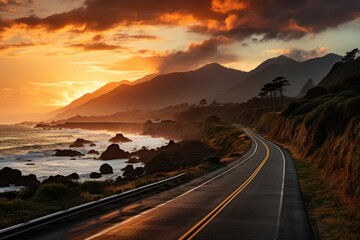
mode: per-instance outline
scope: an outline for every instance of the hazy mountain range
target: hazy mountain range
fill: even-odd
[[[304,85],[311,78],[315,84],[319,83],[332,67],[341,57],[335,54],[329,54],[322,57],[312,59],[302,62],[283,56],[266,60],[253,70],[249,72],[245,72],[233,69],[227,68],[216,63],[212,63],[204,66],[196,70],[187,72],[178,72],[161,75],[150,75],[138,80],[134,82],[124,81],[109,83],[92,93],[86,94],[65,107],[51,113],[55,120],[66,119],[77,115],[88,116],[110,115],[118,112],[122,112],[134,109],[159,109],[170,105],[174,105],[186,102],[189,103],[197,103],[203,98],[207,99],[209,103],[214,100],[221,102],[242,102],[256,96],[263,85],[278,76],[282,75],[289,79],[291,85],[288,88],[286,95],[291,96],[297,96]]]

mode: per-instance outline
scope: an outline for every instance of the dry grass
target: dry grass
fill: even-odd
[[[352,240],[360,239],[360,219],[352,209],[346,204],[345,204],[337,197],[335,192],[329,188],[325,181],[321,179],[319,170],[306,160],[294,158],[300,182],[301,189],[314,230],[320,239],[347,239]]]

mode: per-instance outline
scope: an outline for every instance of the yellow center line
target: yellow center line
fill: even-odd
[[[269,149],[267,145],[260,139],[259,139],[265,147],[266,149],[266,154],[263,160],[262,161],[248,179],[240,186],[233,192],[214,209],[195,225],[182,236],[178,240],[191,239],[195,236],[210,222],[242,191],[255,177],[264,165],[268,159],[269,157]]]

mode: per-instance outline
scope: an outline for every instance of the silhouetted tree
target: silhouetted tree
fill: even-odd
[[[279,100],[280,104],[280,108],[282,108],[283,102],[284,92],[286,89],[286,87],[290,85],[289,81],[284,77],[283,76],[279,76],[272,80],[273,85],[274,83],[275,93],[276,96]]]
[[[207,105],[207,100],[205,99],[201,99],[200,102],[200,106],[204,106]]]
[[[280,103],[280,108],[282,108],[282,105],[284,93],[286,91],[286,87],[290,85],[288,80],[284,77],[283,76],[279,76],[274,79],[270,82],[265,84],[261,90],[260,91],[259,96],[267,99],[267,108],[269,111],[269,104],[270,106],[271,111],[274,111],[277,107],[278,103]]]
[[[358,56],[360,52],[358,48],[356,48],[349,52],[346,52],[346,54],[341,60],[341,62],[346,63],[350,62],[354,62],[356,60],[358,61],[360,58],[360,56]]]

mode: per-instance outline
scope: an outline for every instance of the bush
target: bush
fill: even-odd
[[[218,164],[220,164],[220,158],[217,156],[210,156],[205,158],[204,157],[203,162],[208,162]]]
[[[103,194],[105,191],[105,187],[109,184],[105,182],[95,181],[87,181],[83,183],[82,182],[81,187],[80,186],[82,192],[89,192],[91,194]]]
[[[79,190],[75,187],[71,187],[63,184],[57,184],[54,183],[50,184],[46,184],[41,186],[38,190],[36,194],[36,198],[39,200],[46,201],[50,201],[63,200],[71,198],[78,197],[80,194]]]
[[[4,198],[8,200],[12,200],[15,199],[18,195],[18,193],[14,191],[12,191],[8,192],[0,193],[0,198]]]
[[[35,195],[36,191],[36,189],[34,188],[25,188],[20,191],[18,196],[20,196],[18,197],[24,200],[28,199]]]

